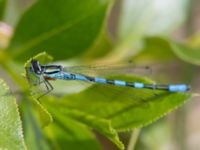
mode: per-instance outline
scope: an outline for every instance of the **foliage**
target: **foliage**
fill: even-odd
[[[140,64],[163,64],[179,62],[184,67],[190,64],[200,65],[199,40],[198,35],[191,39],[185,44],[174,41],[168,35],[180,25],[186,18],[186,13],[188,9],[189,1],[177,1],[169,15],[165,13],[171,4],[166,2],[163,6],[165,9],[158,9],[154,6],[159,4],[158,0],[151,1],[145,0],[140,1],[126,0],[122,1],[122,7],[119,16],[118,26],[115,33],[116,37],[112,40],[110,33],[107,27],[108,19],[113,5],[117,1],[107,0],[86,0],[82,1],[74,0],[41,0],[36,2],[24,12],[16,26],[15,31],[10,42],[9,46],[0,51],[0,63],[6,75],[11,77],[16,84],[21,93],[17,98],[19,103],[17,105],[13,94],[8,89],[3,80],[7,80],[8,78],[0,80],[1,91],[0,92],[0,116],[1,120],[0,125],[1,136],[0,145],[0,149],[43,149],[62,149],[67,146],[68,149],[95,150],[104,149],[95,136],[95,133],[101,134],[112,142],[120,149],[126,149],[119,136],[119,132],[126,132],[136,128],[141,128],[152,123],[183,104],[192,97],[192,93],[172,93],[165,91],[145,89],[135,89],[124,87],[107,86],[98,84],[90,85],[78,92],[73,92],[69,94],[64,93],[73,83],[69,86],[62,81],[62,85],[55,83],[55,91],[62,91],[62,97],[58,97],[53,93],[38,100],[36,96],[30,94],[32,90],[29,86],[25,78],[21,75],[25,67],[30,66],[30,61],[33,57],[40,60],[43,64],[52,62],[52,58],[59,63],[70,64],[82,64],[108,61],[106,62],[123,61],[131,59]],[[147,78],[128,74],[121,75],[116,74],[115,76],[107,76],[108,78],[121,79],[129,81],[135,81],[147,83],[153,83],[155,82]],[[163,16],[169,16],[177,12],[180,13],[173,18]],[[4,7],[5,1],[0,1],[0,9]],[[146,6],[146,2],[150,4],[147,10],[142,8]],[[7,12],[0,11],[0,18]],[[18,109],[20,109],[21,119],[20,118]],[[184,73],[180,71],[181,78]]]
[[[25,149],[25,145],[22,130],[22,126],[20,118],[19,113],[16,102],[16,100],[10,91],[8,87],[3,80],[0,80],[1,91],[0,92],[0,104],[1,102],[0,109],[0,121],[1,119],[0,126],[0,131],[1,129],[0,136],[1,136],[0,145],[1,149]]]
[[[0,0],[0,20],[3,16],[3,15],[5,7],[6,0]]]

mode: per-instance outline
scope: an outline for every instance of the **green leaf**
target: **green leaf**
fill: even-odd
[[[83,92],[65,98],[59,102],[64,103],[69,107],[76,108],[87,113],[95,115],[99,117],[107,118],[111,120],[113,127],[120,131],[124,130],[128,130],[130,128],[140,127],[146,125],[159,118],[174,108],[185,102],[192,95],[185,93],[173,93],[162,91],[157,90],[139,89],[135,89],[127,87],[109,87],[102,85],[95,85],[88,89]],[[122,78],[123,79],[127,79],[128,81],[132,81],[148,83],[152,83],[151,81],[140,78],[132,77]],[[121,79],[120,77],[116,79]]]
[[[67,107],[63,107],[63,106],[56,103],[56,100],[53,100],[53,101],[50,99],[49,103],[47,107],[49,109],[51,109],[52,114],[56,115],[57,116],[63,116],[64,119],[67,116],[78,122],[85,124],[91,128],[93,128],[97,130],[100,133],[106,137],[114,143],[121,149],[124,149],[124,145],[123,144],[119,139],[117,132],[112,126],[110,120],[108,120],[101,118],[95,117],[95,116],[84,113],[78,110],[70,109],[65,108]],[[55,105],[58,109],[59,107],[59,111],[57,110],[55,110]],[[49,101],[45,101],[45,104],[47,104],[48,102]]]
[[[71,126],[67,124],[66,126],[65,118],[70,120],[78,124],[81,123],[81,125],[85,124],[89,127],[95,129],[114,143],[121,149],[124,149],[123,145],[119,139],[118,135],[116,131],[126,131],[132,128],[143,127],[141,126],[147,125],[165,115],[182,104],[192,96],[188,93],[175,93],[164,91],[159,90],[141,89],[136,89],[128,87],[117,87],[110,85],[96,84],[79,93],[68,95],[58,100],[54,98],[50,98],[46,97],[41,101],[48,109],[53,115],[56,123],[52,125],[53,127],[49,129],[46,134],[51,140],[56,142],[52,145],[57,149],[62,147],[66,143],[63,141],[68,141],[68,135],[63,137],[63,132],[69,128],[71,131]],[[148,79],[138,77],[130,76],[114,76],[110,79],[116,79],[128,81],[133,82],[141,82],[146,83],[153,84],[154,82]],[[42,59],[46,60],[42,63],[50,59],[42,58],[45,56],[51,58],[47,54],[42,53],[33,58]],[[61,140],[57,139],[60,137],[64,138]],[[83,141],[78,138],[78,141]],[[50,131],[55,131],[55,133]],[[72,143],[72,147],[74,146]],[[29,64],[30,62],[26,63]]]
[[[0,79],[0,84],[1,88],[0,93],[0,138],[0,149],[11,149],[15,150],[16,149],[25,150],[26,148],[24,141],[22,129],[22,126],[20,118],[19,113],[16,102],[16,99],[12,96],[11,92],[8,87],[4,81]]]
[[[36,116],[37,114],[34,113],[34,108],[28,99],[24,99],[22,103],[22,109],[21,109],[23,113],[24,132],[25,136],[25,141],[27,145],[27,149],[30,150],[35,150],[39,149],[46,150],[50,150],[50,148],[49,143],[48,143],[46,138],[42,131]]]
[[[40,93],[42,92],[37,90],[39,90],[37,86],[32,86],[31,91],[32,92],[37,92],[36,94],[31,96],[30,98],[29,96],[29,99],[31,102],[40,123],[41,127],[44,127],[51,123],[53,120],[51,115],[40,103],[37,98],[42,94],[44,93]],[[42,63],[46,64],[52,60],[53,58],[45,52],[44,52],[37,54],[37,55],[32,58],[31,58],[26,62],[24,66],[25,68],[29,68],[31,64],[30,63],[32,59],[36,59],[40,61]],[[29,79],[30,77],[29,71],[26,69],[24,70],[26,71],[25,74],[26,78]],[[30,82],[32,81],[27,80]]]
[[[136,62],[144,63],[155,62],[159,63],[168,62],[175,60],[178,58],[185,62],[197,65],[200,65],[200,45],[199,47],[197,36],[194,42],[191,41],[186,44],[182,44],[169,39],[164,37],[154,36],[156,37],[149,37],[145,38],[145,42],[144,43],[145,45],[141,52],[134,56],[133,59]]]
[[[99,129],[99,125],[101,125],[99,122],[100,119],[111,121],[112,128],[116,129],[118,131],[125,131],[142,126],[147,125],[167,114],[169,112],[181,105],[192,96],[188,93],[172,93],[164,91],[143,89],[136,89],[128,87],[115,87],[111,85],[105,85],[95,84],[84,91],[79,93],[70,95],[63,98],[59,100],[55,100],[51,105],[53,107],[60,108],[65,116],[69,116],[74,115],[73,111],[78,110],[79,112],[75,113],[77,119],[77,114],[79,115],[77,121],[83,122],[92,128]],[[154,83],[151,81],[146,79],[135,77],[117,77],[114,79],[123,79],[127,81],[150,83]],[[109,130],[108,129],[100,130],[100,132],[104,135],[110,139],[110,137],[104,133]],[[84,117],[91,117],[92,115],[92,119],[85,119]],[[72,114],[66,114],[70,109]],[[101,127],[102,128],[107,127],[102,125]],[[66,108],[66,112],[62,110]],[[113,138],[112,141],[116,141]],[[59,115],[58,113],[54,116]],[[83,117],[80,116],[84,114]]]
[[[144,47],[141,51],[141,52],[136,55],[132,58],[134,62],[148,64],[151,62],[155,63],[155,62],[159,63],[170,62],[176,59],[177,59],[177,57],[172,50],[170,43],[164,38],[162,37],[156,36],[152,36],[154,37],[146,37],[144,40]]]
[[[49,126],[45,128],[45,132],[48,138],[48,139],[51,143],[52,148],[55,149],[65,149],[67,145],[67,149],[76,150],[74,149],[89,150],[100,150],[101,148],[100,144],[96,141],[94,134],[85,126],[84,125],[77,122],[67,116],[59,115],[54,115],[54,123],[50,124]],[[57,114],[56,111],[53,112]],[[53,109],[56,110],[55,108]]]
[[[175,42],[171,42],[170,40],[171,47],[174,52],[178,57],[187,62],[192,64],[199,65],[200,65],[200,47],[198,48],[191,48],[182,44]]]
[[[102,57],[109,53],[112,49],[113,48],[113,44],[111,39],[108,34],[107,32],[106,34],[106,30],[103,30],[102,32],[97,39],[93,45],[83,54],[82,58],[84,62],[89,60],[90,61],[92,59],[97,59]]]
[[[46,108],[43,107],[38,100],[37,101],[34,97],[30,97],[31,102],[34,109],[35,113],[37,117],[41,127],[44,127],[48,125],[53,122],[53,119],[51,115],[46,109]]]
[[[6,0],[0,0],[0,20],[3,18],[6,4]]]
[[[64,59],[80,55],[81,54],[92,45],[95,40],[100,32],[106,16],[108,8],[112,0],[87,0],[83,1],[75,0],[60,0],[56,2],[52,0],[41,0],[36,3],[23,15],[16,28],[14,36],[11,41],[9,48],[10,52],[19,60],[23,61],[26,57],[30,57],[35,54],[44,50],[53,55],[55,59]]]

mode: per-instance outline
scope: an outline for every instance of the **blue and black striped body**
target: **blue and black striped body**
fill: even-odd
[[[120,80],[113,80],[102,78],[96,77],[92,77],[79,74],[68,73],[66,72],[61,71],[59,72],[50,74],[46,74],[44,75],[48,78],[56,79],[69,80],[78,80],[90,82],[100,83],[105,84],[109,84],[117,86],[123,86],[135,88],[141,89],[144,88],[151,89],[155,89],[164,90],[172,92],[185,92],[189,90],[190,88],[190,86],[185,84],[176,84],[162,85],[150,84],[146,84],[138,82],[128,82]]]

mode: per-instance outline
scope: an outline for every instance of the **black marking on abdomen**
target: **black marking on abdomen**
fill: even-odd
[[[114,85],[114,83],[115,85],[114,80],[106,80],[107,85],[108,84],[110,84]]]
[[[84,77],[86,77],[88,81],[95,82],[95,78],[94,77],[86,76]]]
[[[133,87],[134,87],[134,83],[132,82],[126,82],[126,86]]]

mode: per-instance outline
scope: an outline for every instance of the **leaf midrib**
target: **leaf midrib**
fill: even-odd
[[[73,22],[70,23],[68,22],[49,31],[41,34],[38,36],[34,38],[28,42],[26,43],[28,44],[24,44],[24,46],[20,48],[17,48],[15,52],[13,52],[13,56],[16,57],[17,57],[21,55],[26,51],[32,47],[40,43],[41,43],[49,38],[50,38],[68,29],[74,25],[78,24],[80,22],[85,19],[89,18],[92,14],[93,15],[102,9],[102,7],[99,8],[95,10],[97,11],[94,13],[92,13],[92,12],[81,18],[73,21]]]

